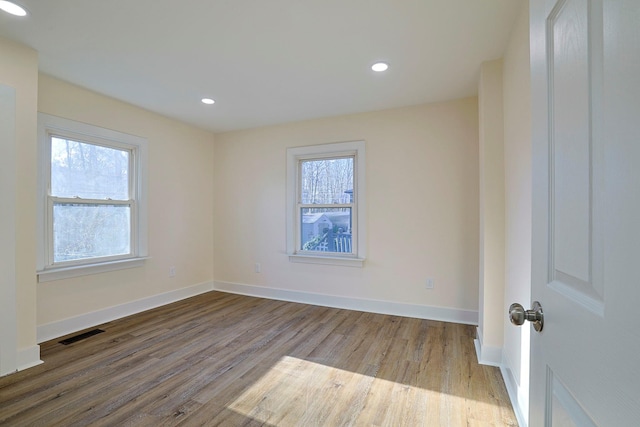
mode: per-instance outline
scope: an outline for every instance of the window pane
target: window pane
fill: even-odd
[[[317,251],[347,253],[352,253],[352,217],[351,208],[301,208],[301,225],[300,223],[301,236],[300,249],[308,251]]]
[[[92,199],[102,199],[129,200],[129,168],[130,152],[128,151],[54,137],[51,137],[51,195],[58,197],[78,197]]]
[[[351,203],[353,200],[353,172],[354,158],[352,157],[329,159],[301,161],[301,203],[306,204],[318,204]]]
[[[130,206],[71,204],[54,204],[53,215],[54,263],[89,258],[128,254],[131,252],[130,243]]]

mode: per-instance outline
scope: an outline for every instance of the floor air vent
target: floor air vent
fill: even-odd
[[[104,332],[104,330],[98,329],[94,329],[77,335],[58,342],[64,345],[68,345],[76,342],[90,337]]]

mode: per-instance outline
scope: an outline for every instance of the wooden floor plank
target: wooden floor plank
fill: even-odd
[[[476,364],[472,326],[367,313],[212,292],[98,326],[105,332],[64,347],[55,340],[41,344],[42,365],[0,379],[0,426],[9,426],[215,426],[513,426],[517,425],[498,369]]]

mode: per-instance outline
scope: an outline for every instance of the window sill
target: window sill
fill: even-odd
[[[294,254],[289,254],[289,262],[300,263],[304,263],[317,264],[341,266],[353,267],[362,268],[364,264],[365,258],[354,258],[323,256],[318,256]]]
[[[56,267],[44,270],[37,271],[38,282],[47,282],[82,276],[96,274],[113,271],[131,268],[141,267],[149,257],[139,257],[121,260],[76,266],[62,267]]]

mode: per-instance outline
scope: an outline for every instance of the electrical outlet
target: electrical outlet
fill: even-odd
[[[175,266],[171,266],[169,269],[169,277],[175,277],[176,275],[176,271]]]
[[[425,288],[428,289],[433,289],[434,287],[434,280],[432,278],[428,278],[426,279]]]
[[[259,263],[255,263],[255,273],[261,273],[261,264]]]

